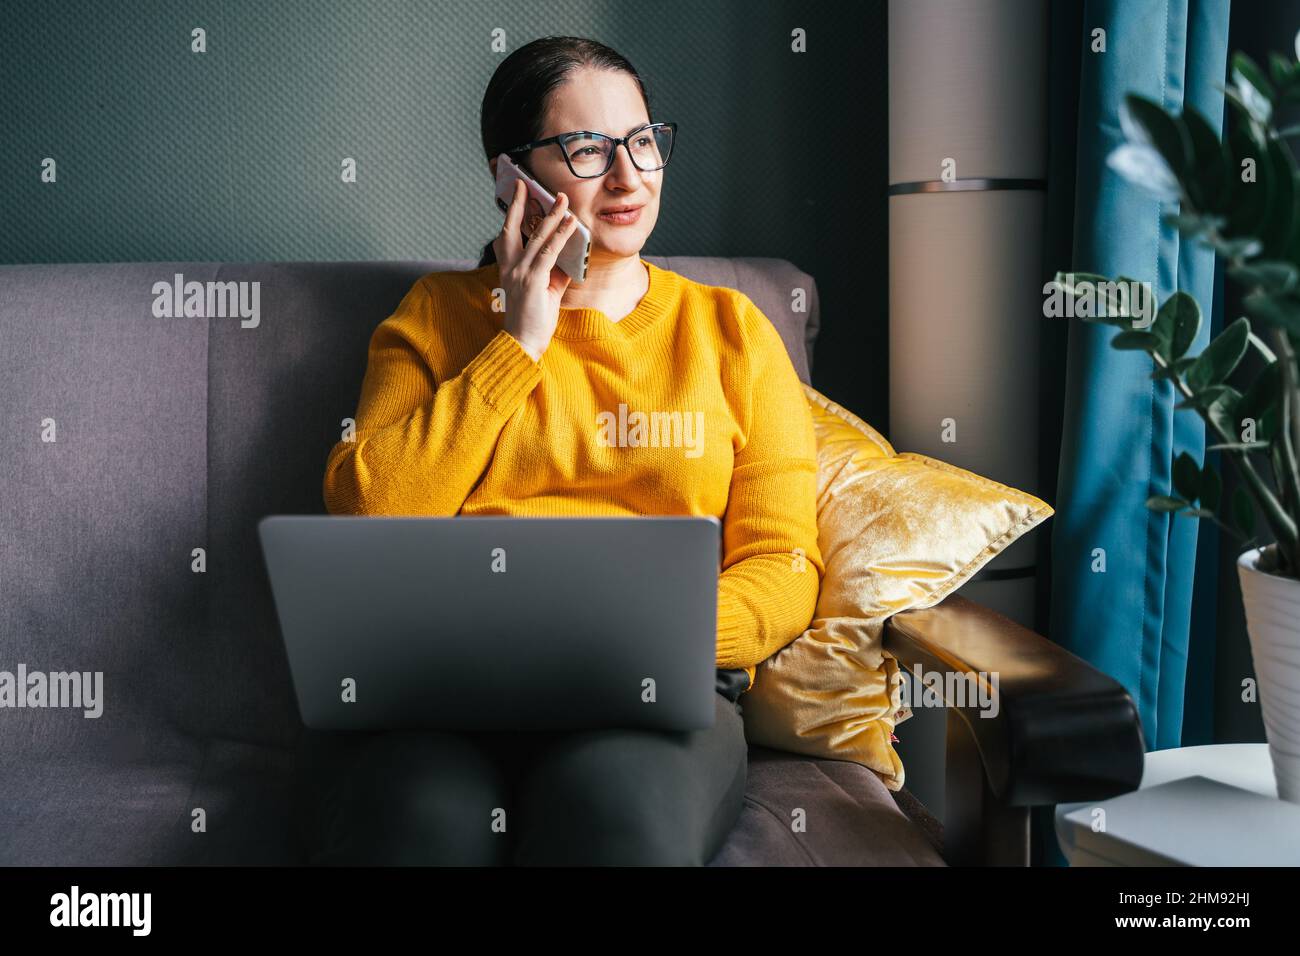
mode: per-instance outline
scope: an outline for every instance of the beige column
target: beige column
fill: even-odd
[[[889,58],[890,440],[896,449],[932,456],[1053,501],[1038,485],[1039,374],[1065,374],[1063,369],[1039,370],[1039,333],[1042,321],[1042,234],[1046,195],[1048,6],[1046,0],[891,0],[889,7]],[[1036,529],[1007,549],[959,592],[1028,626],[1033,624]],[[907,737],[908,784],[935,814],[941,815],[942,746],[923,743],[932,734],[942,741],[943,717],[920,710],[898,730]]]

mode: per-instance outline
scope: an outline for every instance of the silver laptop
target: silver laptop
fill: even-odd
[[[658,516],[622,518],[270,516],[258,523],[261,542],[303,723],[317,729],[575,730],[620,727],[686,731],[714,724],[717,589],[720,564],[720,522],[714,517]]]

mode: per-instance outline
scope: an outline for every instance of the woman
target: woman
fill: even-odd
[[[724,523],[718,601],[716,725],[692,732],[613,730],[583,732],[307,734],[302,776],[309,808],[303,835],[314,863],[704,864],[718,851],[742,808],[748,763],[738,696],[752,684],[756,664],[802,633],[811,618],[824,565],[817,549],[815,440],[805,398],[778,333],[747,297],[732,289],[700,285],[639,258],[656,219],[673,129],[651,123],[648,99],[635,68],[616,52],[591,40],[550,36],[525,45],[502,62],[488,86],[482,109],[482,139],[491,174],[504,151],[558,199],[549,216],[526,215],[524,189],[519,184],[500,233],[487,247],[478,269],[425,275],[372,336],[353,440],[336,444],[327,461],[323,495],[330,513],[456,515],[714,515]],[[689,448],[612,441],[596,422],[622,404],[632,411],[682,411],[702,426]],[[587,281],[576,287],[555,264],[575,215],[591,228],[592,244]]]

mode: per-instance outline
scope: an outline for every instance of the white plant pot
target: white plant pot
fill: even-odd
[[[1256,565],[1263,549],[1254,549],[1242,553],[1237,560],[1238,571],[1264,723],[1280,799],[1300,804],[1300,580],[1260,571]]]

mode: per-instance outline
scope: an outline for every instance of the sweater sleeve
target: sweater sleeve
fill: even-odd
[[[430,293],[422,278],[371,337],[353,439],[339,441],[328,454],[323,485],[325,508],[331,514],[455,516],[490,462],[502,428],[542,377],[541,368],[510,333],[500,329],[458,375],[439,383],[419,341],[434,328]]]
[[[807,401],[781,338],[767,318],[746,297],[745,304],[751,374],[748,396],[740,404],[749,411],[746,441],[735,458],[723,528],[723,555],[718,594],[717,666],[750,670],[787,644],[806,630],[814,612],[824,565],[818,546],[816,511],[817,456],[815,435]]]

